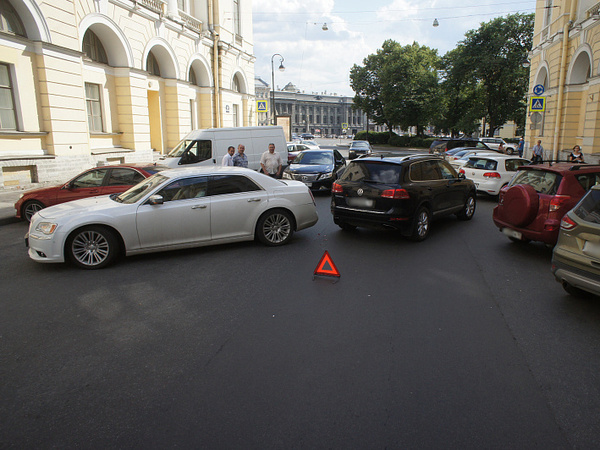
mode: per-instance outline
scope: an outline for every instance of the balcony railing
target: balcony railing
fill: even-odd
[[[187,14],[180,10],[179,14],[185,26],[195,31],[200,32],[202,31],[202,22],[199,20]]]
[[[586,11],[586,18],[590,18],[592,17],[596,18],[600,18],[600,3],[597,3]]]
[[[162,0],[133,0],[134,6],[142,6],[152,11],[160,14],[164,13],[163,5],[166,5],[166,2]]]

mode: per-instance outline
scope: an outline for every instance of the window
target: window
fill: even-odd
[[[410,170],[410,179],[413,181],[425,181],[438,180],[442,177],[439,171],[440,170],[435,161],[424,161],[411,165]]]
[[[157,193],[162,196],[165,202],[172,201],[199,198],[206,196],[207,190],[207,177],[193,177],[175,181]]]
[[[17,124],[14,103],[13,87],[11,79],[10,67],[6,64],[0,64],[0,129],[5,130],[17,130]]]
[[[238,0],[233,0],[234,14],[234,30],[237,35],[241,35],[241,20],[240,5],[240,1]]]
[[[151,51],[148,54],[146,66],[147,66],[147,70],[150,74],[161,77],[160,71],[160,67],[157,60]]]
[[[140,182],[146,178],[140,173],[132,169],[124,168],[112,168],[110,174],[107,186],[134,185]]]
[[[90,30],[87,30],[84,36],[82,49],[84,54],[93,61],[108,64],[108,60],[106,52],[100,40],[94,32]]]
[[[574,211],[575,214],[582,219],[589,222],[600,224],[600,191],[596,190],[591,190],[582,200]]]
[[[588,191],[591,187],[600,183],[600,174],[596,173],[587,173],[589,174],[584,174],[576,176],[578,182],[585,191]]]
[[[72,181],[71,186],[73,188],[89,188],[98,187],[102,186],[104,178],[108,170],[106,167],[101,169],[97,169],[91,170],[81,175]]]
[[[27,37],[26,34],[25,29],[18,15],[10,3],[6,0],[0,0],[0,31],[9,33],[25,37]]]
[[[240,83],[237,76],[234,76],[232,84],[232,89],[233,87],[234,92],[241,92],[241,88]]]
[[[103,130],[102,111],[100,97],[100,91],[101,93],[100,85],[89,83],[85,83],[86,102],[88,118],[89,132],[102,132]]]
[[[212,158],[212,142],[209,140],[201,140],[199,141],[194,141],[181,156],[180,164],[190,164],[204,161]],[[177,147],[168,155],[173,156],[179,156],[175,151]],[[184,141],[185,143],[190,142],[188,141]]]
[[[239,105],[235,104],[233,106],[233,125],[234,127],[238,127],[239,125]]]
[[[219,195],[237,193],[261,190],[262,189],[251,180],[241,175],[221,175],[219,176],[211,176],[209,182],[209,191],[208,195]]]

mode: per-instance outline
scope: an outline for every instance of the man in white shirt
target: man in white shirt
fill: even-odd
[[[279,154],[275,152],[275,145],[271,142],[268,147],[269,149],[262,154],[260,162],[263,173],[268,175],[274,178],[279,178],[281,174],[282,164],[282,160]]]
[[[222,160],[222,166],[234,166],[233,157],[233,156],[235,152],[235,148],[233,146],[229,146],[227,152],[224,156]]]

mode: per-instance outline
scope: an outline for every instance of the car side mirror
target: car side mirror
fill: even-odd
[[[64,185],[63,185],[61,189],[64,189],[69,190],[73,188],[73,182],[69,182]]]
[[[164,199],[161,195],[157,194],[153,194],[155,195],[150,196],[147,202],[148,204],[153,205],[161,205],[164,203]]]

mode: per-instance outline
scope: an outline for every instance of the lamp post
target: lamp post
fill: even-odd
[[[274,73],[274,67],[273,63],[274,59],[275,56],[279,56],[280,60],[279,70],[283,72],[286,69],[283,65],[284,57],[281,55],[277,53],[272,55],[271,59],[272,79],[272,94],[271,92],[272,98],[271,104],[272,112],[272,125],[276,125],[275,120],[275,94]]]

